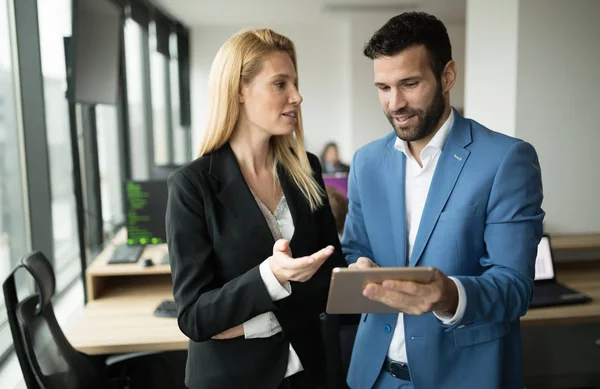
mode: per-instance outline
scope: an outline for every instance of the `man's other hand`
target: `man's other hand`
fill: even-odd
[[[349,265],[349,268],[362,269],[378,267],[378,265],[376,264],[370,259],[366,257],[359,257],[357,261],[356,262]]]
[[[385,280],[382,284],[368,283],[363,290],[363,295],[372,300],[380,302],[407,314],[418,315],[433,311],[440,314],[453,316],[456,311],[458,304],[458,290],[455,282],[439,270],[435,268],[435,273],[430,283],[421,283],[409,281]]]

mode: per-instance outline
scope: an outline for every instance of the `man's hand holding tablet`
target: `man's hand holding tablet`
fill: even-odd
[[[439,314],[452,316],[456,310],[458,303],[458,291],[455,283],[438,269],[431,267],[391,267],[381,268],[368,258],[360,257],[357,262],[352,264],[346,269],[336,268],[333,272],[327,308],[327,313],[380,313],[403,312],[409,314],[418,315],[433,311]]]

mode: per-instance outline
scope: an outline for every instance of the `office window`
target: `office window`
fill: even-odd
[[[63,37],[71,36],[71,0],[38,0],[39,33],[44,90],[45,110],[50,166],[54,247],[54,267],[57,278],[57,291],[59,291],[76,278],[80,272],[79,249],[76,208],[73,184],[73,170],[68,103],[65,96],[67,86]]]
[[[172,141],[170,134],[170,118],[167,109],[167,80],[167,73],[168,59],[163,55],[153,50],[150,57],[152,109],[153,127],[154,155],[154,165],[164,165],[170,163],[170,152]]]
[[[125,24],[125,47],[127,90],[128,105],[129,135],[132,175],[133,179],[140,180],[148,179],[149,173],[149,153],[148,140],[150,129],[148,128],[145,103],[146,99],[144,71],[144,52],[143,45],[148,45],[144,40],[144,32],[141,26],[133,20],[128,19]]]
[[[99,167],[100,173],[103,228],[104,236],[110,236],[114,233],[117,226],[122,225],[124,221],[123,200],[123,187],[120,167],[122,163],[120,158],[119,147],[118,118],[116,106],[102,105],[96,105],[96,118],[98,149]]]
[[[29,244],[27,236],[25,194],[23,190],[22,173],[18,131],[15,90],[15,83],[12,60],[7,0],[0,0],[0,282],[3,282],[29,248]],[[0,287],[0,356],[6,351],[12,342],[10,332],[8,327],[3,293]],[[27,291],[28,285],[25,278],[19,277],[17,281],[19,290]]]
[[[153,164],[158,166],[169,164],[172,158],[172,132],[169,101],[168,76],[168,70],[169,62],[166,56],[158,52],[157,27],[153,21],[149,27],[150,63],[150,75],[152,116],[153,130]]]
[[[186,163],[192,158],[192,150],[196,149],[190,144],[191,138],[190,129],[181,126],[181,109],[179,83],[179,67],[177,49],[177,36],[174,32],[170,37],[170,49],[171,57],[169,65],[170,87],[173,136],[173,163],[179,165]]]

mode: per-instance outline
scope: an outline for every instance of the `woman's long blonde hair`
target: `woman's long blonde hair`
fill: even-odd
[[[262,70],[263,60],[268,54],[275,52],[284,52],[289,55],[297,72],[297,63],[295,47],[291,40],[269,29],[254,29],[240,32],[227,40],[218,52],[213,62],[209,78],[209,101],[208,120],[203,139],[200,146],[199,156],[209,153],[221,147],[230,140],[237,125],[240,114],[239,96],[241,83],[249,83]],[[277,179],[277,165],[281,164],[284,169],[304,195],[313,211],[323,205],[323,191],[312,176],[312,170],[305,151],[301,110],[298,106],[297,121],[293,134],[277,136],[272,136],[270,140],[270,161],[272,161],[273,176]]]

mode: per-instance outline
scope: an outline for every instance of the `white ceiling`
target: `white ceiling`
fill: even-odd
[[[387,14],[391,16],[410,10],[417,10],[432,13],[446,23],[460,24],[465,22],[466,0],[149,0],[159,8],[189,27],[201,25],[244,24],[305,24],[327,19],[333,17],[347,17],[358,18],[373,14],[378,15]]]

